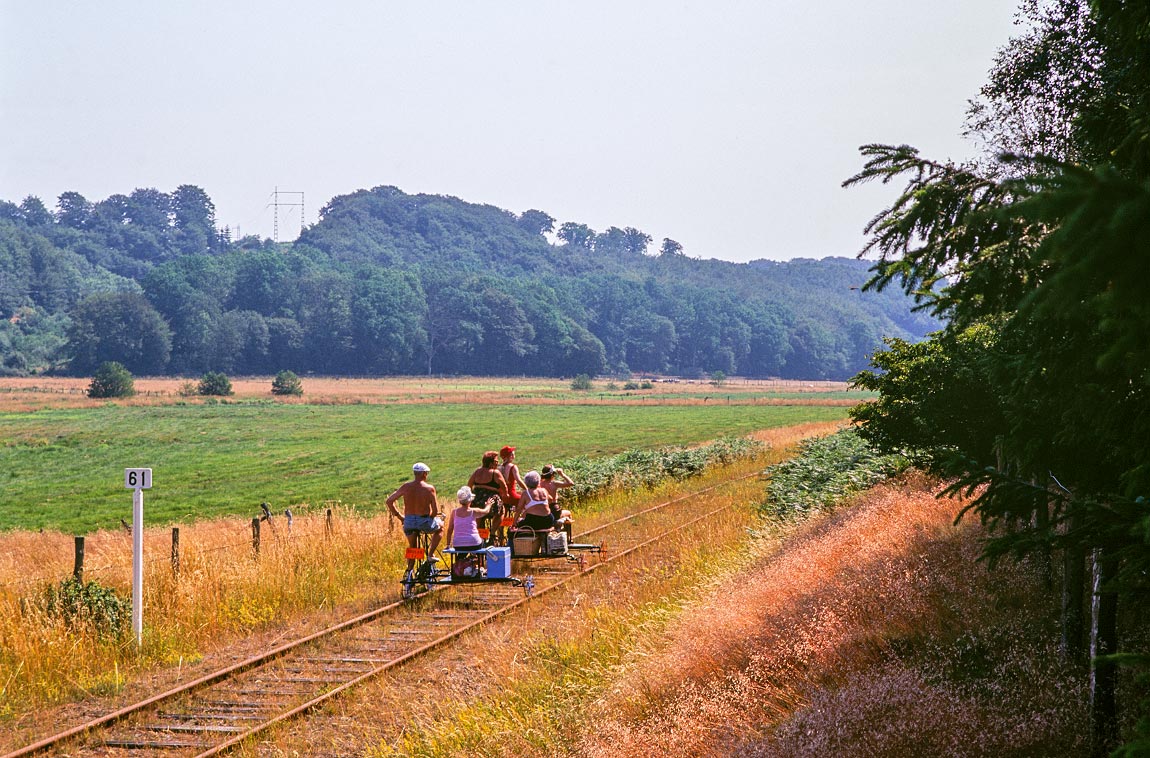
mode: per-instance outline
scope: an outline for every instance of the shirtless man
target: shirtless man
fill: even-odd
[[[433,556],[442,536],[443,520],[439,512],[435,488],[426,481],[431,470],[425,463],[419,462],[413,465],[413,479],[403,484],[386,499],[386,505],[392,514],[398,518],[402,518],[404,531],[409,547],[417,547],[420,533],[428,533],[432,534],[429,552],[423,567],[429,568],[437,559]],[[415,564],[414,559],[408,559],[404,581],[409,579]],[[403,499],[404,511],[402,517],[395,505],[398,499]]]

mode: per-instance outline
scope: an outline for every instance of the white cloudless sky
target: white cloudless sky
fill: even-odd
[[[984,82],[995,52],[1012,35],[1016,3],[1000,0],[924,1],[600,1],[364,0],[203,2],[0,0],[0,199],[16,202],[36,194],[52,209],[60,193],[75,190],[93,201],[144,186],[170,192],[183,183],[201,186],[214,200],[219,225],[264,237],[273,236],[272,190],[303,192],[307,225],[332,197],[379,185],[394,185],[409,193],[445,194],[518,212],[533,208],[596,228],[633,226],[680,242],[689,256],[740,261],[857,254],[865,222],[894,197],[893,187],[844,190],[839,184],[862,166],[857,147],[868,142],[911,143],[933,157],[964,159],[976,151],[960,134],[967,102]],[[280,240],[294,239],[301,221],[298,209],[280,207]]]

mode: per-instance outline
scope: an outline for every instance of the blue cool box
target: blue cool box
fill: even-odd
[[[487,549],[487,576],[490,578],[510,578],[511,574],[511,549],[508,547],[491,547]]]

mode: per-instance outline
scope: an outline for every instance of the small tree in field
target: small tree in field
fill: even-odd
[[[590,377],[586,374],[578,374],[572,381],[570,387],[574,390],[584,391],[592,389],[592,382]]]
[[[719,387],[725,384],[727,377],[724,371],[720,370],[716,370],[710,376],[710,383],[714,386]]]
[[[220,372],[207,372],[201,379],[198,386],[198,394],[206,396],[229,396],[234,394],[230,381],[224,373]]]
[[[279,371],[273,380],[271,391],[273,395],[288,396],[301,396],[303,393],[302,382],[298,376],[293,372],[289,370]]]
[[[104,398],[127,397],[135,394],[133,378],[130,372],[121,364],[117,362],[104,362],[95,371],[87,392],[88,396],[92,398]]]

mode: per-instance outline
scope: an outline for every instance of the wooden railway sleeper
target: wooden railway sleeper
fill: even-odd
[[[224,713],[202,712],[187,712],[183,713],[171,712],[158,712],[156,718],[183,721],[209,720],[226,721],[262,721],[264,717],[256,713]]]
[[[101,743],[104,747],[132,750],[185,750],[189,749],[202,750],[210,746],[208,743],[198,742],[166,742],[123,739],[109,739]]]
[[[157,732],[219,734],[237,734],[248,731],[246,727],[219,725],[180,725],[158,724],[145,724],[141,728],[145,730]]]

